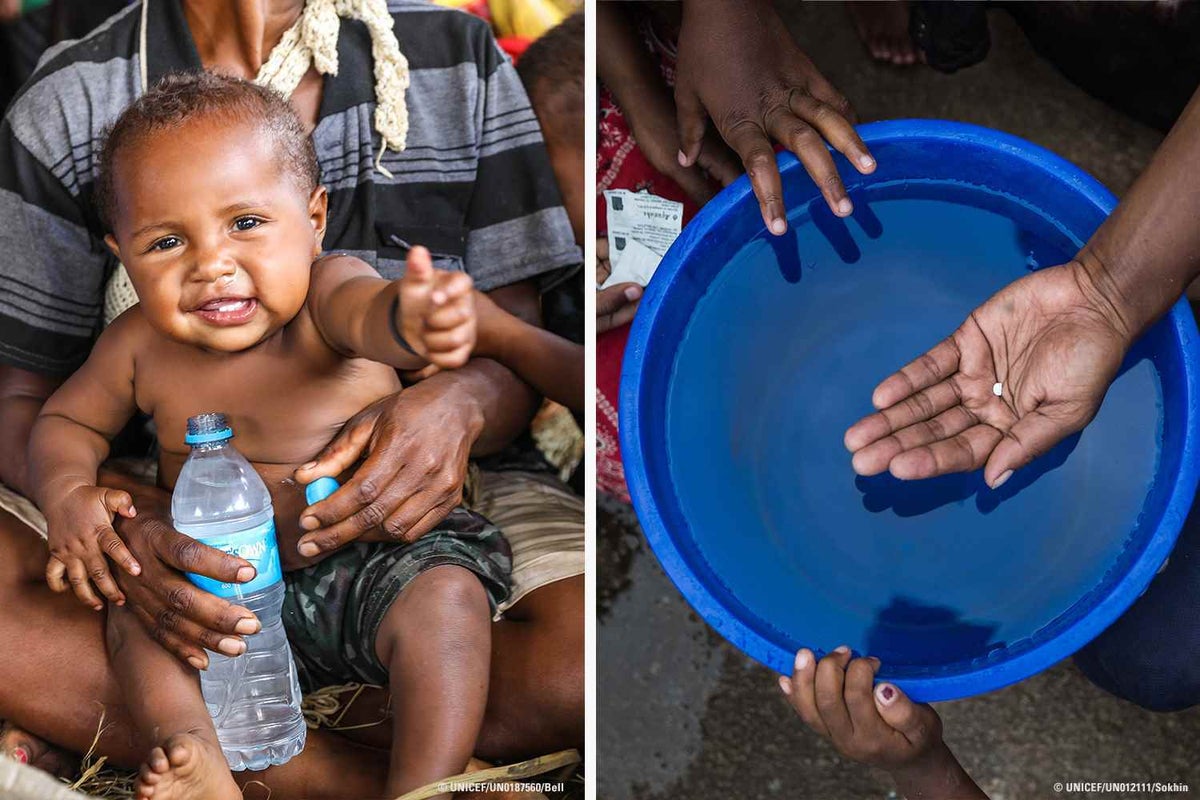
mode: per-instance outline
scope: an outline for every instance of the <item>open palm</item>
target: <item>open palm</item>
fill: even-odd
[[[852,453],[855,472],[869,476],[888,470],[899,479],[915,479],[985,467],[984,480],[995,489],[1013,473],[1089,423],[1097,412],[1131,342],[1124,325],[1095,289],[1082,265],[1072,263],[1038,271],[1005,287],[973,312],[951,336],[879,384],[871,398],[878,411],[858,421],[845,433],[845,444]]]

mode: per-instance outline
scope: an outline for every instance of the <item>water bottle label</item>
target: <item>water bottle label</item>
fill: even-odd
[[[281,567],[273,519],[253,528],[229,534],[204,539],[203,544],[226,553],[242,558],[251,563],[256,568],[256,577],[251,581],[243,584],[222,582],[202,575],[188,573],[189,579],[200,588],[222,598],[236,597],[240,592],[244,595],[264,590],[282,579]]]

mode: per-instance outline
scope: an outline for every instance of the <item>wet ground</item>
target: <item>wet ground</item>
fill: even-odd
[[[683,601],[648,550],[630,508],[602,498],[599,513],[599,796],[605,800],[672,798],[816,798],[834,800],[890,797],[887,776],[848,762],[801,725],[781,699],[773,676],[716,636]],[[924,68],[885,67],[869,61],[842,7],[834,3],[796,3],[788,19],[801,46],[855,105],[862,121],[902,117],[938,117],[982,124],[1020,135],[1077,163],[1119,194],[1127,190],[1162,136],[1086,95],[1035,53],[1014,21],[1002,12],[991,12],[992,50],[986,62],[948,77]],[[1169,797],[1183,794],[1057,794],[1053,788],[1056,781],[1141,781],[1190,784],[1192,793],[1200,792],[1200,709],[1166,715],[1150,713],[1100,692],[1066,662],[1020,684],[979,698],[939,706],[951,748],[994,800],[1065,797]]]

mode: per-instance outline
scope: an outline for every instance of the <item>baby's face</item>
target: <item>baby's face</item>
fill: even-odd
[[[283,169],[271,139],[251,125],[204,117],[178,129],[133,143],[118,154],[115,172],[114,235],[107,240],[126,267],[148,321],[165,336],[210,350],[237,352],[258,345],[295,317],[306,299],[311,263],[318,254],[325,224],[326,196],[321,188],[310,195],[298,187],[299,181]]]

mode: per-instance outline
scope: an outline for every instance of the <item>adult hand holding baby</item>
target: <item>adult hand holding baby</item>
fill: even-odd
[[[322,476],[336,476],[356,465],[365,451],[366,457],[337,493],[302,511],[301,527],[310,532],[299,540],[299,552],[306,557],[332,552],[378,527],[396,541],[411,542],[422,536],[461,502],[470,449],[483,424],[466,395],[446,390],[445,383],[463,378],[460,372],[441,372],[397,394],[375,402],[349,420],[332,442],[314,460],[295,471],[296,481],[305,485]]]
[[[117,532],[142,569],[136,578],[121,570],[115,571],[115,578],[126,598],[126,606],[131,609],[154,638],[176,657],[198,669],[206,668],[208,661],[206,650],[235,655],[245,648],[239,636],[252,634],[260,630],[260,623],[249,610],[213,595],[195,586],[183,573],[189,572],[232,583],[244,583],[254,578],[254,568],[245,560],[207,546],[174,530],[171,524],[169,507],[170,495],[163,490],[140,484],[131,478],[106,471],[101,474],[106,485],[117,485],[133,494],[138,510],[137,516],[130,518],[118,517],[115,521]]]
[[[310,532],[298,541],[299,554],[309,558],[334,551],[377,527],[395,541],[416,541],[461,502],[470,448],[483,425],[463,395],[446,391],[446,383],[461,379],[454,373],[439,372],[398,394],[379,400],[355,415],[315,459],[295,471],[295,480],[305,485],[323,476],[337,477],[368,455],[338,492],[301,512],[301,527]],[[460,367],[468,360],[476,342],[476,318],[471,277],[434,269],[428,249],[415,246],[409,254],[394,319],[395,332],[413,350],[439,368]]]
[[[897,479],[917,479],[984,467],[984,479],[994,489],[1003,484],[1013,473],[1092,421],[1134,337],[1093,272],[1080,261],[1037,271],[1009,285],[982,305],[949,337],[878,385],[871,400],[879,410],[856,423],[845,433],[845,445],[853,454],[853,470],[864,476],[889,470]]]

